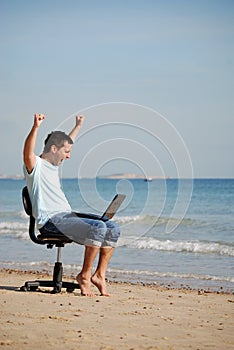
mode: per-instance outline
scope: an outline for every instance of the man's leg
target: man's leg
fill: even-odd
[[[82,295],[89,296],[91,296],[91,284],[90,279],[91,277],[93,264],[97,254],[100,248],[99,247],[89,246],[85,246],[84,260],[83,265],[81,272],[77,275],[77,280],[80,286]]]
[[[107,267],[114,250],[114,248],[110,247],[106,247],[104,248],[100,248],[99,258],[98,265],[94,274],[92,275],[91,280],[94,285],[98,288],[102,296],[109,296],[111,294],[107,293],[106,284],[106,279],[105,281]]]

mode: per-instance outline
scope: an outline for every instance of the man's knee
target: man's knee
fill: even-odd
[[[108,221],[107,224],[107,231],[105,237],[105,239],[103,243],[103,246],[109,246],[116,247],[118,239],[119,239],[120,234],[120,230],[119,226],[116,222],[112,221]]]
[[[94,221],[93,221],[90,229],[91,233],[91,234],[100,239],[104,239],[107,229],[106,223],[100,220],[96,220]]]

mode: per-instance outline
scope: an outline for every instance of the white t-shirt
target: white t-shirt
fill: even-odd
[[[71,208],[66,198],[64,193],[61,188],[61,185],[59,177],[59,167],[53,165],[47,161],[37,156],[36,159],[36,164],[31,174],[29,174],[25,166],[23,167],[27,185],[28,190],[32,205],[32,213],[36,220],[37,227],[40,228],[54,215],[61,212],[71,212]]]

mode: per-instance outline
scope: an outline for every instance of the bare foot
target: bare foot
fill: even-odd
[[[94,295],[91,292],[91,285],[90,280],[87,279],[80,274],[78,274],[76,278],[77,281],[80,286],[81,291],[81,295],[84,296],[90,296],[90,297]]]
[[[106,296],[110,297],[112,295],[108,293],[107,290],[105,278],[102,278],[96,275],[93,275],[91,278],[91,282],[97,287],[101,294],[101,296]]]

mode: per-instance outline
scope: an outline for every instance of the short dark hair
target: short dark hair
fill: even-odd
[[[66,141],[70,144],[73,144],[73,141],[70,136],[65,133],[66,132],[58,131],[54,131],[49,134],[48,135],[44,142],[44,152],[47,153],[50,151],[52,145],[54,145],[59,149],[64,146],[64,142]]]

